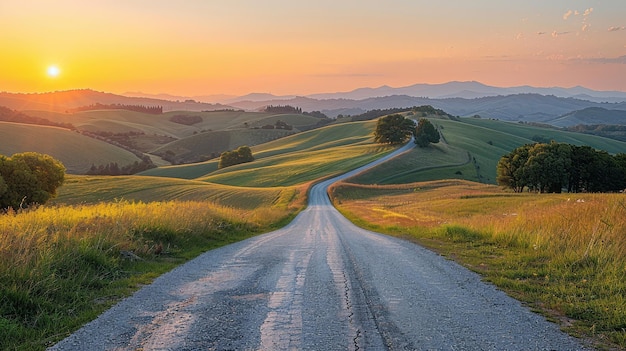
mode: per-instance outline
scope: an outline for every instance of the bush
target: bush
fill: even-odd
[[[4,209],[11,208],[15,210],[28,207],[35,204],[43,204],[56,195],[56,189],[63,184],[65,173],[65,168],[61,162],[48,155],[31,152],[22,153],[16,154],[11,157],[0,156],[0,208]]]
[[[254,158],[252,154],[251,149],[247,146],[240,146],[237,150],[233,151],[227,151],[221,154],[219,163],[218,164],[218,168],[220,169],[234,165],[254,161]]]

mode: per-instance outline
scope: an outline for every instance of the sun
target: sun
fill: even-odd
[[[58,77],[60,73],[60,69],[56,65],[52,65],[47,68],[47,75],[52,78],[54,78]]]

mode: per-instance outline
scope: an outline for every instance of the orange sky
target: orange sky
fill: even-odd
[[[135,91],[184,95],[230,94],[241,95],[253,92],[267,92],[275,94],[304,94],[353,90],[358,87],[388,85],[392,86],[474,80],[497,86],[584,86],[599,90],[626,90],[626,0],[549,0],[528,0],[521,2],[486,0],[431,1],[415,0],[331,0],[300,1],[274,0],[233,0],[221,2],[205,0],[166,1],[162,0],[1,0],[0,10],[0,91],[36,92],[85,88],[116,93]],[[57,77],[48,76],[48,68],[54,64],[59,70]]]

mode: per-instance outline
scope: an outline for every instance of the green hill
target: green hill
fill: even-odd
[[[127,176],[70,176],[59,190],[58,197],[51,203],[62,204],[74,204],[93,203],[124,200],[148,202],[168,200],[193,201],[204,201],[241,209],[253,209],[259,206],[276,203],[280,201],[285,197],[289,198],[295,194],[296,189],[292,187],[256,188],[242,188],[197,181],[157,177]]]
[[[295,133],[295,131],[284,130],[280,129],[231,129],[227,130],[211,131],[199,133],[189,137],[171,142],[150,151],[151,154],[157,155],[176,164],[196,162],[218,157],[222,152],[235,149],[243,145],[252,146],[268,142]]]
[[[440,130],[444,138],[441,143],[422,149],[418,148],[399,158],[352,179],[353,182],[368,184],[394,184],[443,179],[464,179],[486,183],[495,184],[497,163],[503,155],[522,145],[539,141],[546,142],[553,140],[570,144],[585,145],[612,153],[626,152],[626,143],[607,138],[515,123],[487,119],[463,118],[458,121],[439,119],[430,119]]]
[[[121,166],[140,161],[133,153],[99,140],[94,139],[66,129],[56,127],[0,122],[0,154],[9,156],[15,153],[30,151],[47,154],[61,161],[67,169],[67,173],[80,174],[87,172],[92,164],[98,165],[116,162]]]
[[[294,133],[311,128],[321,121],[318,117],[296,114],[281,114],[235,111],[231,110],[199,112],[189,111],[173,111],[161,114],[152,114],[120,109],[118,110],[97,110],[69,113],[30,110],[24,111],[25,117],[32,117],[47,120],[53,123],[62,123],[70,125],[83,133],[87,133],[109,142],[88,143],[85,148],[94,153],[94,157],[89,159],[56,153],[57,158],[69,161],[71,173],[85,173],[92,164],[98,165],[116,162],[121,166],[128,163],[127,151],[121,148],[116,152],[124,157],[116,157],[111,151],[112,145],[122,146],[126,149],[153,155],[153,160],[160,165],[171,163],[175,164],[196,162],[218,156],[223,152],[244,145],[258,145]],[[6,146],[7,152],[38,151],[25,144],[8,142],[15,147]],[[38,133],[27,128],[22,128],[19,134],[25,138],[38,140]],[[287,124],[290,129],[267,129],[279,120]],[[105,150],[94,152],[95,145],[102,145]],[[43,151],[51,150],[48,143]],[[81,149],[74,141],[73,148]],[[99,154],[106,154],[110,157],[103,157]],[[131,163],[137,158],[133,157]]]
[[[390,151],[391,147],[374,144],[372,135],[376,121],[338,124],[296,134],[251,148],[256,161],[217,170],[217,160],[194,164],[156,168],[141,173],[142,175],[201,180],[209,182],[241,186],[261,186],[265,187],[293,185],[310,181],[327,175],[349,170]]]

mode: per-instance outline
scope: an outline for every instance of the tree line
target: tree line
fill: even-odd
[[[10,209],[17,210],[39,204],[43,204],[56,195],[56,189],[63,184],[65,176],[65,167],[61,162],[48,155],[32,152],[27,152],[23,153],[17,153],[10,157],[0,155],[0,209],[5,210]]]
[[[117,162],[111,162],[107,164],[102,164],[98,166],[92,164],[86,175],[109,175],[113,176],[122,175],[130,175],[134,174],[150,169],[157,167],[147,155],[140,161],[135,161],[134,163],[130,164],[120,167]]]
[[[264,108],[263,112],[269,113],[282,114],[302,114],[302,110],[301,108],[288,105],[269,105]]]
[[[51,121],[45,118],[31,116],[21,112],[15,111],[3,106],[0,106],[0,121],[16,123],[30,124],[46,126],[51,126],[64,128],[72,130],[76,130],[76,127],[69,123],[57,122]]]
[[[155,114],[155,115],[163,113],[163,106],[152,106],[136,105],[114,104],[106,104],[96,103],[94,104],[75,108],[70,111],[77,112],[97,110],[116,110],[120,109],[143,113],[151,114]]]
[[[517,148],[500,159],[497,166],[497,183],[502,186],[507,187],[519,193],[526,190],[544,193],[560,193],[564,190],[570,192],[616,192],[626,190],[626,153],[612,155],[605,151],[597,150],[587,146],[580,146],[556,142],[527,144]]]

